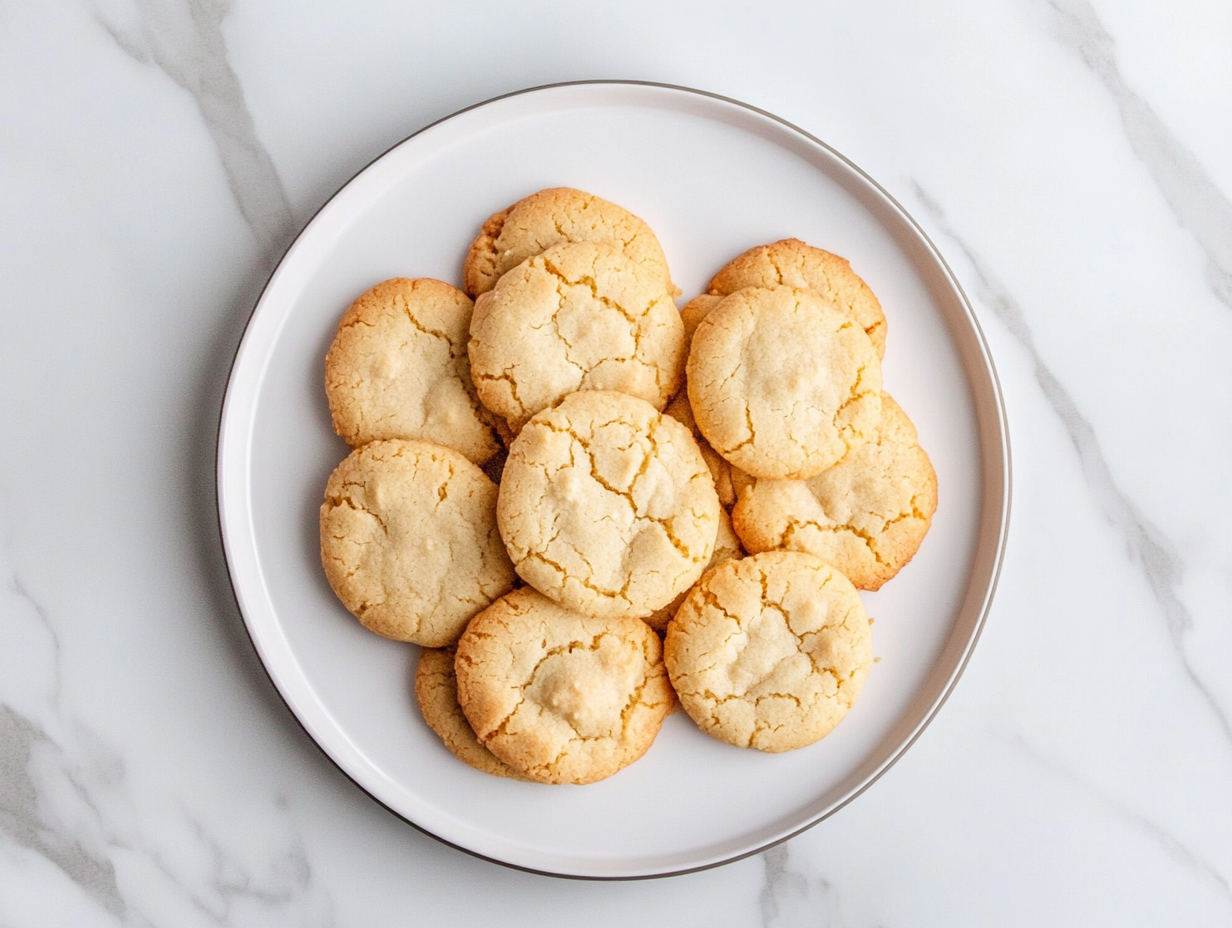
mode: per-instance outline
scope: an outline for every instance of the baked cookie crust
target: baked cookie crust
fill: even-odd
[[[719,526],[713,552],[706,569],[728,560],[744,557],[745,552],[739,538],[734,531],[729,515],[725,509],[719,508]],[[650,627],[661,633],[665,631],[667,626],[693,587],[679,594],[668,606],[653,613],[644,620]]]
[[[813,555],[775,550],[713,567],[688,596],[667,629],[664,654],[670,678],[685,711],[703,731],[721,741],[768,752],[782,752],[812,744],[826,735],[841,721],[858,697],[872,662],[870,623],[857,591],[845,577]]]
[[[321,557],[327,580],[344,605],[369,629],[386,637],[434,648],[454,643],[471,617],[512,588],[515,574],[496,527],[496,485],[458,451],[420,441],[390,440],[372,442],[352,452],[329,477],[320,514]]]
[[[474,619],[458,643],[456,665],[459,701],[477,737],[492,753],[528,777],[539,782],[585,784],[605,779],[644,755],[675,702],[662,660],[659,638],[646,624],[633,618],[597,619],[564,609],[528,587],[504,596]]]
[[[636,396],[661,409],[679,388],[683,375],[685,348],[682,317],[659,279],[631,260],[614,244],[603,241],[558,244],[518,265],[502,277],[494,289],[479,297],[470,326],[469,353],[471,372],[480,400],[516,433],[529,417],[570,393],[582,390],[611,390]]]
[[[474,769],[491,775],[516,779],[527,779],[522,773],[506,764],[490,752],[478,739],[462,711],[458,700],[455,661],[456,647],[440,648],[425,648],[421,650],[415,677],[415,692],[424,720],[452,754]]]
[[[665,288],[673,297],[680,293],[671,282],[666,258],[656,236],[644,221],[624,208],[594,195],[573,188],[561,187],[541,190],[490,216],[468,250],[463,269],[464,289],[473,299],[493,288],[502,275],[528,258],[564,242],[614,242],[631,259],[661,280]]]
[[[357,298],[343,315],[326,357],[325,388],[335,430],[352,448],[381,439],[421,439],[456,449],[480,466],[500,449],[490,416],[480,405],[470,375],[466,350],[473,309],[470,298],[450,285],[430,278],[395,278],[376,285]]]
[[[694,331],[687,366],[687,392],[696,423],[713,448],[730,463],[756,477],[805,479],[833,466],[853,447],[869,439],[880,416],[881,368],[875,351],[865,332],[824,298],[810,290],[776,287],[739,289],[710,310]]]
[[[579,612],[599,616],[645,617],[668,604],[700,576],[713,553],[720,507],[709,470],[687,428],[644,401],[624,394],[595,391],[574,393],[532,418],[512,443],[502,479],[497,507],[499,529],[519,575],[549,598]]]
[[[834,565],[860,589],[877,590],[913,558],[928,530],[938,502],[936,475],[928,456],[918,443],[915,427],[900,406],[888,394],[882,393],[882,418],[871,440],[849,452],[837,465],[806,481],[756,480],[742,496],[732,512],[735,529],[750,551],[757,552],[780,548],[809,552]]]
[[[863,328],[873,344],[879,357],[884,357],[886,334],[886,320],[878,299],[864,281],[851,269],[850,262],[846,259],[792,238],[753,248],[734,258],[713,277],[707,289],[710,294],[727,295],[745,287],[789,286],[813,290],[832,302]]]

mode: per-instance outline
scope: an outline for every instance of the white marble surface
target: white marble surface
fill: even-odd
[[[1232,925],[1232,260],[1232,6],[1211,0],[947,0],[938,4],[680,3],[304,3],[260,0],[0,0],[0,911],[0,926],[527,924],[770,926]],[[593,76],[658,80],[716,91],[776,112],[834,145],[884,184],[932,234],[967,288],[999,364],[1014,444],[1015,511],[999,595],[971,665],[945,708],[905,758],[851,806],[784,846],[717,870],[659,881],[600,885],[532,876],[475,860],[416,832],[374,804],[331,766],[297,726],[261,672],[231,597],[217,534],[212,471],[217,413],[232,352],[270,264],[321,202],[364,163],[415,129],[460,107],[524,86]]]

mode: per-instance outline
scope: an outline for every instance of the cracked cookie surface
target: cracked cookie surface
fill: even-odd
[[[499,600],[472,620],[458,644],[456,664],[459,702],[477,737],[492,753],[533,780],[549,783],[591,783],[613,774],[645,754],[675,701],[663,664],[658,636],[636,618],[591,618],[563,608],[530,588],[518,589]]]
[[[624,208],[591,194],[569,187],[543,189],[488,217],[469,249],[464,265],[464,290],[474,298],[494,287],[501,276],[526,259],[564,242],[615,242],[624,254],[662,281],[665,289],[673,296],[679,293],[671,282],[666,259],[657,238],[644,221]]]
[[[736,530],[751,552],[782,548],[809,552],[834,565],[860,589],[877,590],[912,559],[927,532],[937,505],[937,477],[928,457],[918,443],[914,425],[890,395],[882,393],[882,418],[871,440],[854,449],[835,466],[806,481],[757,480],[741,497],[732,514]]]
[[[501,484],[497,508],[499,529],[519,575],[546,596],[572,609],[589,615],[644,617],[666,605],[698,579],[712,555],[721,509],[708,468],[688,430],[644,401],[624,394],[595,391],[574,393],[532,418],[511,445]]]
[[[520,772],[506,764],[490,752],[478,739],[461,709],[458,699],[455,666],[455,648],[423,648],[418,659],[415,681],[416,698],[426,723],[441,739],[449,751],[469,766],[487,774],[516,779],[526,779]]]
[[[480,405],[472,383],[466,351],[473,306],[467,295],[446,283],[428,278],[395,278],[378,284],[358,297],[343,315],[326,357],[325,387],[335,430],[353,448],[378,439],[422,439],[457,449],[478,465],[488,461],[500,448],[490,416]]]
[[[795,239],[785,239],[753,248],[734,258],[715,275],[708,287],[709,294],[727,295],[745,287],[789,286],[813,290],[831,301],[865,330],[880,357],[885,356],[886,320],[879,302],[869,287],[852,269],[848,260]]]
[[[684,364],[684,331],[680,313],[660,281],[605,241],[558,244],[522,263],[501,278],[495,289],[479,297],[471,323],[469,349],[472,376],[481,402],[516,432],[532,415],[570,393],[582,390],[614,390],[642,398],[660,410],[679,388]]]
[[[719,525],[712,555],[705,570],[725,561],[743,557],[745,553],[740,540],[734,531],[730,518],[726,510],[720,506],[719,515]],[[692,588],[691,587],[681,593],[667,606],[657,610],[643,620],[652,628],[659,632],[663,632]]]
[[[857,699],[872,662],[870,622],[856,589],[838,571],[810,554],[775,550],[723,563],[711,570],[691,592],[668,627],[664,648],[665,665],[682,706],[703,731],[724,742],[779,753],[809,745],[826,736],[843,718]]]
[[[687,392],[696,423],[713,448],[729,462],[755,477],[806,479],[826,469],[871,435],[880,416],[881,368],[875,349],[862,329],[816,292],[790,287],[745,288],[723,298],[698,325],[692,339],[687,366]]]
[[[386,637],[436,648],[454,643],[471,617],[512,588],[515,574],[495,524],[497,486],[474,464],[452,449],[420,441],[388,440],[371,442],[353,451],[330,475],[320,511],[321,558],[327,579],[340,600],[367,628]]]

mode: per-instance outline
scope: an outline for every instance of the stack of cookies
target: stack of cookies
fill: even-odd
[[[484,772],[544,783],[589,783],[611,775],[645,754],[677,699],[703,731],[732,744],[775,752],[815,742],[837,725],[857,697],[872,660],[869,621],[856,589],[876,589],[913,556],[936,506],[936,479],[907,417],[880,387],[885,321],[877,300],[844,260],[792,239],[751,250],[733,260],[681,311],[662,248],[646,223],[619,206],[575,189],[541,190],[489,218],[468,251],[461,290],[431,279],[385,281],[359,297],[344,315],[326,360],[326,389],[336,430],[354,448],[329,479],[321,512],[321,549],[326,575],[341,601],[369,630],[422,647],[415,688],[426,721],[458,758]]]

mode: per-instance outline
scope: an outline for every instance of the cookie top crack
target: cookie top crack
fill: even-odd
[[[723,563],[710,570],[686,598],[667,630],[664,655],[670,678],[686,713],[707,733],[730,744],[774,753],[809,745],[828,734],[849,711],[861,689],[872,662],[870,623],[857,591],[844,576],[811,554],[774,550]]]
[[[710,472],[688,430],[644,401],[619,393],[593,391],[570,394],[555,407],[541,411],[527,423],[510,447],[497,506],[498,526],[519,575],[543,594],[572,609],[591,615],[643,617],[666,605],[700,576],[712,555],[719,519],[719,504]]]
[[[471,322],[469,352],[472,373],[480,401],[517,431],[533,414],[577,390],[613,390],[640,397],[660,409],[679,388],[684,366],[684,334],[680,315],[659,277],[649,273],[608,241],[558,244],[518,265],[502,277],[494,289],[480,296]]]
[[[395,278],[378,284],[358,297],[345,312],[326,356],[325,386],[335,430],[352,448],[378,439],[422,439],[456,449],[481,466],[500,449],[491,415],[480,405],[471,379],[466,350],[473,308],[470,298],[452,286],[429,278]]]
[[[761,288],[749,287],[727,296],[702,319],[693,335],[687,366],[687,391],[697,425],[716,452],[742,470],[756,477],[804,479],[826,470],[871,435],[880,416],[881,372],[879,359],[866,333],[823,297],[809,290],[786,287]]]
[[[813,290],[831,302],[863,328],[875,348],[879,358],[885,355],[886,320],[879,302],[869,287],[852,269],[848,260],[795,239],[786,239],[753,248],[734,258],[715,275],[708,287],[708,294],[724,296],[746,287],[788,286]]]
[[[497,601],[473,620],[459,642],[456,663],[459,702],[477,737],[493,754],[530,779],[550,783],[589,783],[609,776],[640,757],[648,749],[675,700],[666,677],[658,638],[643,622],[630,618],[594,618],[566,610],[530,588],[522,588]]]
[[[671,296],[679,295],[671,281],[666,259],[655,235],[644,221],[620,206],[583,191],[563,187],[541,190],[488,217],[468,251],[464,266],[464,289],[473,299],[492,289],[503,274],[527,259],[555,245],[567,242],[614,242],[625,255],[651,275],[658,277]]]
[[[870,441],[851,450],[839,463],[807,481],[757,480],[742,494],[732,513],[734,527],[748,549],[755,552],[781,548],[810,552],[837,567],[860,589],[877,590],[913,558],[928,530],[938,501],[936,475],[928,456],[918,443],[915,427],[900,406],[887,393],[882,393],[882,417]]]
[[[426,723],[441,738],[448,750],[465,763],[479,771],[497,776],[518,779],[529,779],[496,757],[478,739],[459,705],[455,667],[455,647],[443,648],[423,648],[420,653],[415,678],[416,698]]]
[[[389,440],[371,442],[352,452],[329,477],[320,514],[321,557],[326,576],[342,603],[369,629],[386,637],[437,648],[455,642],[469,618],[512,588],[515,574],[495,525],[497,486],[476,466],[455,450],[419,441]]]

